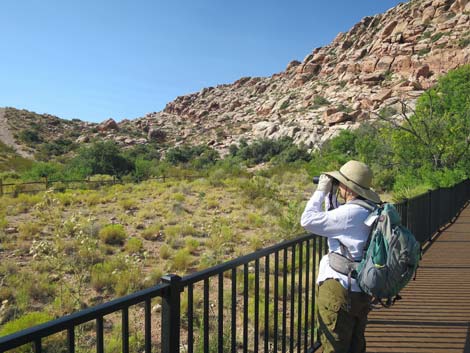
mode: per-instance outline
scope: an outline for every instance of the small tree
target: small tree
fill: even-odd
[[[73,162],[74,166],[82,170],[90,170],[92,174],[104,174],[120,176],[130,173],[134,170],[134,166],[133,162],[123,156],[116,143],[110,141],[105,142],[96,142],[89,147],[82,148]]]
[[[403,123],[389,118],[378,117],[389,122],[395,129],[391,131],[390,136],[393,150],[397,160],[400,164],[417,168],[427,165],[431,166],[434,170],[451,169],[455,168],[462,164],[468,165],[470,158],[469,152],[470,144],[470,65],[465,65],[460,68],[450,72],[439,80],[435,87],[427,91],[418,99],[415,111],[402,102],[402,111]]]

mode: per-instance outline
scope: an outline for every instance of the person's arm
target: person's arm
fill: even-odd
[[[334,209],[330,211],[324,211],[322,205],[328,195],[325,191],[317,189],[309,200],[301,217],[301,226],[308,231],[320,235],[328,237],[333,237],[337,236],[345,229],[347,222],[347,210],[340,208]]]

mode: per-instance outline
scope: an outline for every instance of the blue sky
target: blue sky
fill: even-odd
[[[330,43],[339,32],[348,30],[363,17],[383,12],[401,2],[393,0],[291,0],[287,1],[255,0],[222,1],[207,0],[2,0],[0,4],[0,106],[8,106],[56,115],[63,118],[99,122],[111,117],[118,121],[127,118],[133,119],[164,108],[165,104],[178,96],[198,91],[205,87],[232,82],[243,76],[268,76],[284,70],[291,60],[301,60],[315,48]]]

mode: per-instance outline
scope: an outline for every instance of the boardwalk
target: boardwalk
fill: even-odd
[[[426,251],[417,275],[416,281],[411,282],[402,293],[403,300],[395,304],[393,308],[372,311],[369,317],[370,322],[367,331],[368,353],[402,352],[419,353],[470,353],[470,205],[460,215],[456,222],[446,229]]]

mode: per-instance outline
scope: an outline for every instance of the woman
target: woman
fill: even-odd
[[[361,162],[351,160],[342,166],[339,171],[325,173],[320,176],[318,187],[307,204],[301,218],[301,225],[308,231],[328,238],[329,253],[335,252],[344,256],[351,257],[356,261],[360,261],[370,232],[370,226],[364,223],[370,212],[370,208],[354,203],[354,200],[364,200],[370,203],[380,203],[380,198],[370,187],[372,180],[372,172],[368,166]],[[320,338],[324,353],[364,353],[366,345],[364,335],[370,303],[370,297],[361,291],[355,279],[334,270],[330,265],[329,256],[325,255],[321,260],[317,281],[318,289],[317,293],[318,319]],[[346,203],[338,207],[335,189]],[[327,211],[322,208],[324,203]]]

